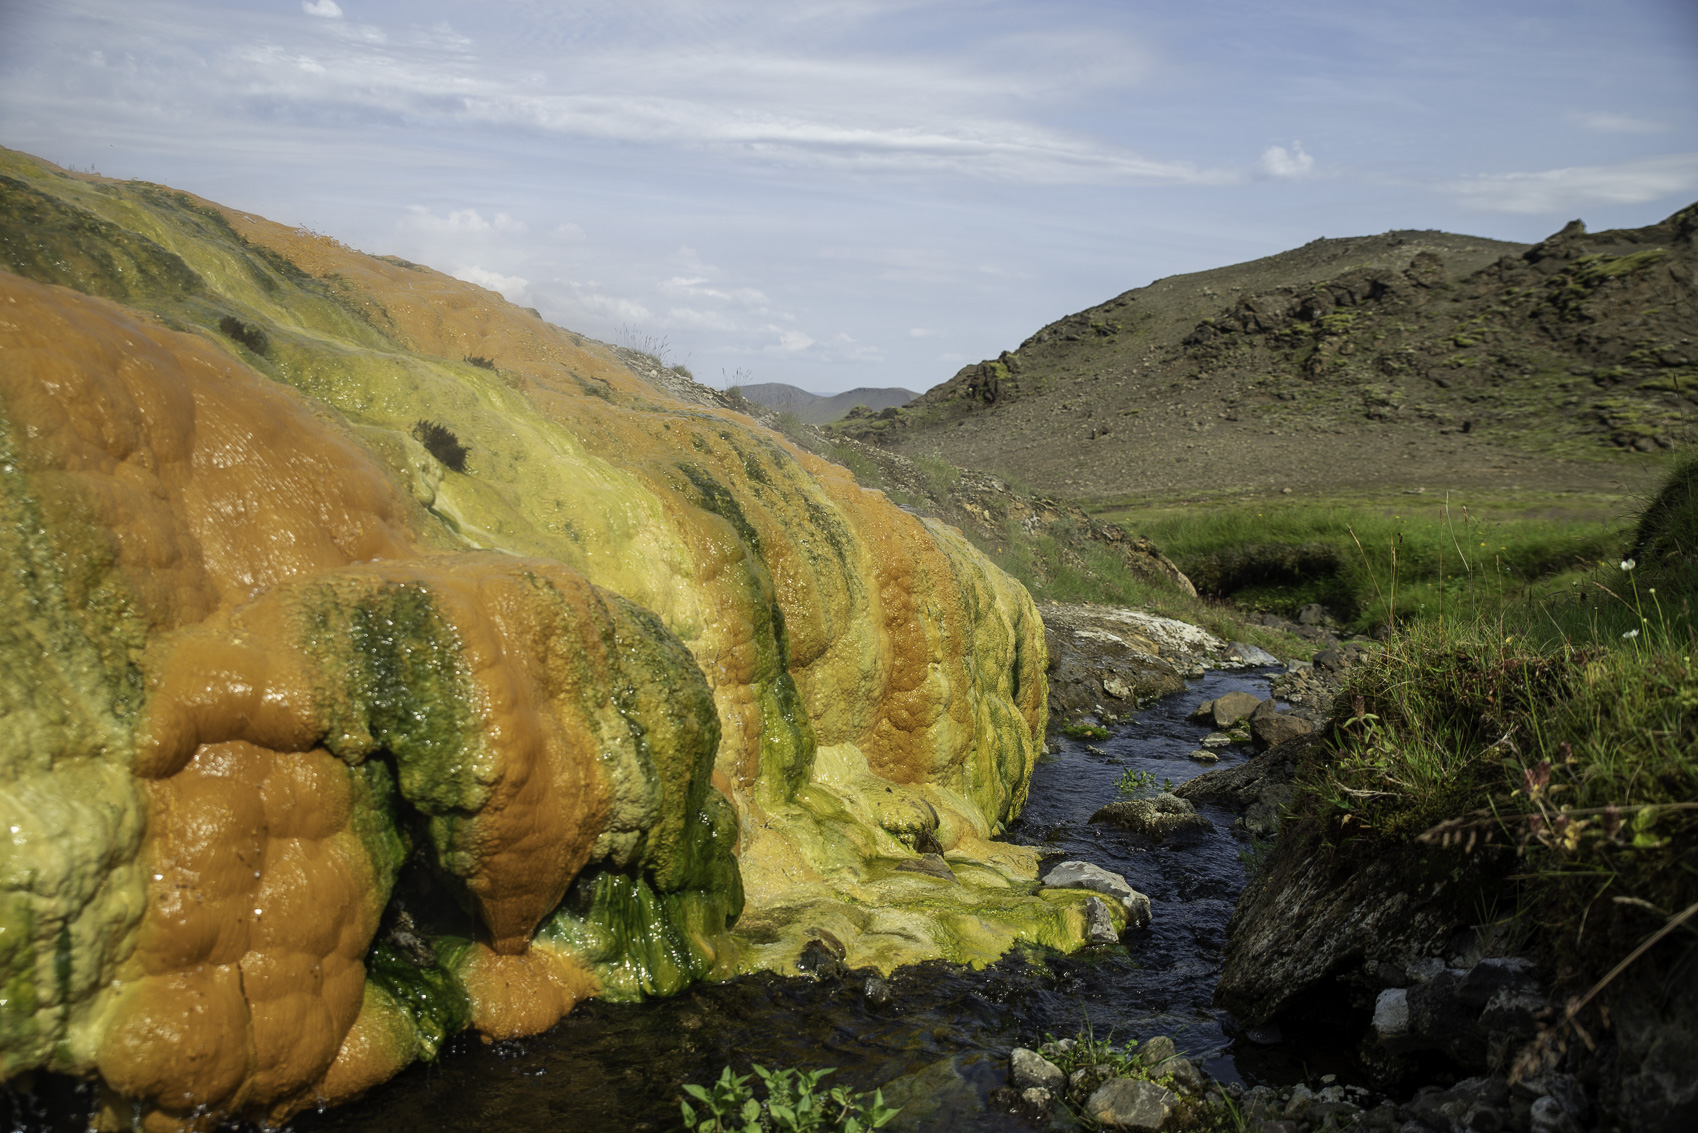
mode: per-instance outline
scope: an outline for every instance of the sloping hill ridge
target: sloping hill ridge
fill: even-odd
[[[794,413],[800,419],[811,424],[823,424],[837,421],[858,406],[875,411],[906,404],[918,396],[914,391],[896,387],[860,387],[835,395],[820,395],[783,383],[756,383],[736,387],[743,397],[752,402],[782,412]]]
[[[670,994],[705,976],[788,969],[824,936],[852,967],[991,960],[1021,941],[1070,951],[1084,943],[1085,892],[1034,892],[1038,851],[991,840],[1021,808],[1047,723],[1044,632],[1029,595],[950,527],[912,515],[694,386],[642,381],[615,350],[560,329],[476,286],[154,185],[82,176],[0,149],[0,700],[0,1078],[15,1083],[42,1069],[97,1080],[98,1128],[204,1129],[233,1114],[277,1125],[293,1111],[354,1096],[469,1027],[495,1039],[545,1030],[583,998]]]
[[[1665,452],[1690,431],[1698,390],[1697,205],[1646,228],[1587,233],[1578,220],[1534,247],[1426,230],[1322,241],[1248,263],[1161,280],[1045,326],[1012,351],[964,369],[898,413],[842,426],[863,440],[1017,477],[1041,489],[1099,501],[1150,495],[1416,485],[1590,487],[1609,482],[1632,455]]]

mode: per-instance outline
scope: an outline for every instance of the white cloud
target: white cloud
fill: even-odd
[[[503,212],[496,213],[492,219],[486,219],[475,209],[451,210],[446,217],[439,217],[424,206],[409,206],[409,215],[402,220],[401,225],[416,231],[435,234],[516,235],[525,232],[525,225]]]
[[[778,341],[774,346],[768,347],[787,353],[793,353],[803,351],[815,344],[815,340],[798,330],[782,330],[779,334]],[[780,330],[774,327],[769,329]]]
[[[1264,151],[1261,157],[1261,164],[1264,171],[1272,176],[1280,178],[1298,178],[1306,176],[1313,171],[1314,161],[1312,156],[1305,152],[1300,141],[1294,141],[1290,150],[1278,145],[1271,146]]]
[[[531,305],[530,281],[521,277],[504,275],[476,266],[467,266],[459,269],[452,273],[456,278],[499,293],[510,302],[521,305]]]
[[[937,336],[943,332],[936,330],[916,327],[909,329],[908,333],[909,337],[917,339]]]
[[[1537,172],[1481,175],[1453,181],[1444,187],[1461,196],[1473,207],[1489,211],[1532,214],[1564,213],[1589,204],[1638,204],[1675,194],[1688,194],[1698,186],[1698,152],[1640,160],[1613,166],[1568,167]]]
[[[574,243],[583,243],[587,237],[583,228],[577,224],[568,222],[557,225],[554,230],[554,235],[564,240]]]
[[[327,19],[339,19],[343,18],[343,12],[336,0],[302,0],[302,9],[306,14]]]
[[[1567,116],[1569,120],[1587,129],[1608,133],[1648,134],[1666,132],[1667,126],[1662,123],[1628,115],[1605,112],[1582,112],[1574,111]]]

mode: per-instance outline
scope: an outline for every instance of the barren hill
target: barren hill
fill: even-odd
[[[1694,291],[1698,205],[1648,227],[1588,234],[1578,220],[1534,247],[1433,231],[1396,231],[1377,236],[1321,240],[1257,261],[1157,281],[1052,323],[997,358],[969,366],[904,408],[843,425],[844,432],[909,455],[938,455],[955,464],[1013,475],[1040,489],[1100,501],[1146,495],[1404,485],[1597,487],[1619,480],[1624,466],[1671,448],[1690,431],[1698,388],[1698,291]]]
[[[814,424],[822,424],[839,420],[857,406],[876,411],[905,404],[917,396],[914,391],[898,387],[860,387],[835,395],[819,395],[785,383],[759,383],[735,387],[746,400],[778,411],[793,413],[803,421]]]

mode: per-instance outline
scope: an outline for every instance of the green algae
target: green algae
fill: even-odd
[[[581,894],[579,911],[563,905],[538,934],[589,962],[601,986],[601,995],[615,1002],[631,1002],[647,996],[671,996],[713,971],[717,957],[711,942],[723,936],[733,900],[741,906],[740,887],[734,894],[690,889],[672,893],[656,892],[645,877],[616,872],[603,872],[581,877],[575,888]]]
[[[406,1015],[413,1032],[419,1057],[434,1059],[445,1041],[471,1024],[473,1007],[466,990],[454,971],[453,960],[469,946],[469,941],[453,941],[443,938],[437,945],[440,956],[448,957],[428,965],[417,965],[386,942],[377,942],[365,958],[367,983],[381,992]]]

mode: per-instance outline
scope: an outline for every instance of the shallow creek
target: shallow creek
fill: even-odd
[[[886,1083],[888,1100],[908,1103],[895,1129],[1028,1130],[1029,1124],[984,1109],[984,1097],[1002,1082],[1009,1048],[1090,1028],[1117,1041],[1169,1034],[1217,1079],[1281,1082],[1300,1077],[1304,1068],[1237,1035],[1211,1002],[1232,907],[1244,882],[1246,843],[1231,836],[1232,813],[1204,806],[1215,831],[1161,844],[1086,820],[1115,795],[1115,782],[1127,768],[1177,783],[1247,757],[1244,748],[1221,749],[1220,764],[1198,764],[1187,757],[1209,730],[1184,718],[1197,701],[1238,689],[1267,696],[1269,672],[1211,672],[1093,746],[1066,739],[1035,771],[1028,806],[1009,837],[1054,852],[1045,863],[1078,858],[1120,873],[1153,900],[1153,924],[1120,947],[1092,948],[1070,957],[1012,956],[980,972],[927,963],[893,975],[889,1005],[874,1008],[862,994],[864,979],[784,979],[766,974],[698,988],[675,998],[636,1005],[585,1004],[544,1036],[490,1045],[462,1035],[431,1065],[417,1065],[355,1104],[292,1122],[302,1132],[416,1133],[421,1129],[474,1128],[490,1133],[534,1133],[538,1130],[616,1131],[677,1129],[681,1082],[708,1082],[728,1061],[743,1072],[752,1063],[839,1068],[827,1081],[867,1089]]]
[[[1167,1033],[1215,1079],[1282,1085],[1331,1067],[1312,1044],[1301,1049],[1253,1043],[1211,1005],[1229,918],[1245,877],[1245,841],[1232,837],[1230,811],[1201,807],[1215,829],[1161,844],[1087,819],[1116,796],[1115,783],[1128,768],[1177,785],[1205,771],[1245,760],[1247,748],[1223,748],[1217,764],[1199,764],[1188,757],[1210,729],[1185,719],[1196,702],[1238,689],[1266,697],[1271,672],[1210,672],[1094,745],[1063,738],[1035,771],[1026,810],[1010,832],[1011,839],[1046,848],[1045,865],[1080,858],[1121,874],[1152,899],[1153,923],[1118,946],[1088,948],[1071,956],[1016,954],[978,972],[936,962],[900,970],[889,979],[889,1004],[875,1007],[864,995],[865,976],[820,980],[759,975],[693,989],[675,998],[625,1006],[589,1001],[546,1034],[493,1044],[462,1034],[431,1064],[415,1065],[359,1102],[291,1121],[297,1133],[409,1133],[448,1128],[494,1133],[678,1130],[681,1083],[711,1081],[728,1062],[742,1073],[751,1065],[838,1068],[826,1085],[885,1086],[887,1101],[905,1106],[892,1130],[1031,1130],[1018,1118],[986,1110],[985,1097],[1003,1083],[1009,1048],[1090,1030],[1119,1042]],[[82,1129],[92,1097],[88,1087],[62,1082],[30,1101],[0,1107],[15,1130]]]

